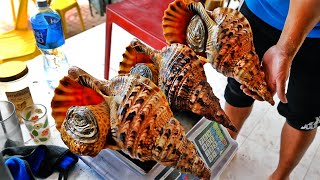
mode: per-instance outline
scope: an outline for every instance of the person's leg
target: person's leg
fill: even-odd
[[[228,131],[230,135],[233,139],[236,139],[245,121],[250,114],[253,106],[245,107],[237,107],[233,106],[226,102],[225,105],[224,110],[227,115],[236,128],[237,128],[238,132],[235,132],[228,129]]]
[[[228,84],[226,88],[224,98],[225,96],[226,103],[224,108],[225,112],[236,127],[238,131],[237,133],[229,131],[232,138],[236,139],[241,128],[247,118],[251,113],[254,101],[252,98],[244,94],[240,88],[240,84],[233,79],[228,77]],[[246,18],[250,23],[253,35],[253,43],[255,46],[255,51],[259,57],[263,57],[264,53],[273,45],[277,43],[279,36],[280,38],[281,31],[270,26],[260,19],[250,11],[245,2],[244,1],[241,5],[240,11]]]
[[[304,131],[298,130],[292,127],[286,122],[283,127],[282,130],[281,137],[280,154],[279,161],[278,165],[276,169],[272,174],[269,179],[272,180],[280,180],[289,179],[289,176],[292,171],[300,161],[302,158],[304,154],[312,142],[316,134],[317,129],[314,129],[310,131]]]
[[[286,122],[282,130],[281,136],[280,153],[278,166],[269,179],[282,179],[289,178],[289,175],[299,162],[314,139],[317,129],[320,124],[319,120],[320,116],[319,108],[320,106],[320,94],[319,96],[320,86],[315,86],[315,82],[318,82],[320,61],[318,56],[320,44],[320,38],[307,38],[301,46],[292,63],[288,85],[287,92],[288,103],[279,103],[277,108],[280,115],[286,118]]]

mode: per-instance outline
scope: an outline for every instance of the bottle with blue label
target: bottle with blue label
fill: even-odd
[[[36,1],[38,12],[30,18],[30,20],[36,41],[38,47],[42,53],[44,62],[44,70],[46,74],[45,78],[50,88],[53,89],[58,86],[59,81],[63,76],[67,74],[67,71],[69,67],[69,64],[65,54],[62,49],[62,45],[64,45],[65,41],[60,15],[55,11],[51,9],[46,0],[38,0]]]

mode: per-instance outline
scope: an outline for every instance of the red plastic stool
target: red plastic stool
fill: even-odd
[[[163,48],[166,44],[163,34],[162,27],[162,19],[164,11],[167,9],[169,4],[175,0],[125,0],[120,2],[112,4],[107,5],[106,10],[106,39],[105,62],[105,79],[109,79],[110,59],[111,41],[112,23],[115,23],[122,28],[147,44],[152,47],[159,50]]]

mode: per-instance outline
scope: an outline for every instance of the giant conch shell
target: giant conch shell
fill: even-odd
[[[150,79],[137,75],[132,75],[128,74],[114,77],[110,80],[99,80],[93,77],[84,71],[76,67],[70,67],[68,75],[61,80],[59,85],[56,89],[51,103],[52,109],[52,115],[56,121],[57,125],[60,129],[62,140],[69,148],[73,152],[77,154],[95,156],[104,148],[108,148],[116,150],[121,150],[133,158],[143,161],[152,160],[156,161],[166,166],[171,166],[184,173],[191,173],[200,178],[206,179],[210,179],[210,172],[198,154],[193,143],[186,138],[184,129],[177,119],[175,119],[164,94],[160,90]],[[63,113],[66,113],[62,123],[61,120]]]
[[[258,55],[256,54],[253,42],[253,37],[250,25],[246,18],[237,10],[229,8],[224,8],[220,7],[216,8],[212,11],[206,11],[202,4],[199,2],[194,2],[191,0],[176,0],[164,11],[163,22],[163,28],[164,36],[168,44],[175,43],[179,43],[186,44],[199,54],[205,56],[209,63],[211,63],[214,69],[228,77],[232,77],[252,91],[256,93],[265,100],[274,106],[274,100],[267,86],[265,78],[265,74],[261,68]]]
[[[158,81],[154,80],[166,96],[172,110],[181,111],[190,111],[196,114],[206,117],[207,119],[215,121],[232,130],[236,131],[235,127],[220,106],[219,99],[214,94],[210,85],[207,81],[203,65],[204,58],[196,55],[194,51],[186,45],[175,43],[164,47],[161,51],[150,48],[135,38],[126,49],[126,51],[123,55],[123,61],[120,63],[119,74],[125,74],[130,72],[134,68],[142,63],[151,69],[148,71],[153,72],[152,78],[154,76],[158,77]]]

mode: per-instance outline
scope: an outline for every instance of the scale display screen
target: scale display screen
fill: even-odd
[[[207,165],[211,168],[213,165],[218,159],[223,152],[227,149],[230,144],[224,132],[223,132],[218,124],[214,122],[211,122],[208,126],[195,137],[194,142],[199,151],[198,151],[202,157],[206,162]]]
[[[210,169],[215,169],[214,172],[221,170],[226,161],[222,159],[228,158],[228,156],[232,157],[230,153],[234,152],[237,146],[235,142],[231,141],[230,137],[226,135],[226,130],[223,130],[219,124],[215,122],[210,121],[206,121],[206,123],[203,123],[196,128],[191,133],[189,139],[193,141],[197,149],[198,153],[202,158]],[[156,180],[200,180],[191,174],[185,174],[178,171],[172,168],[167,167],[161,171],[155,179]],[[232,146],[233,144],[234,148],[228,148]],[[234,151],[229,153],[228,151]]]

